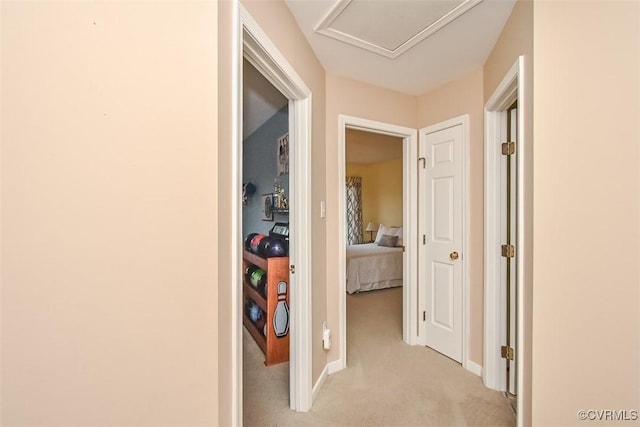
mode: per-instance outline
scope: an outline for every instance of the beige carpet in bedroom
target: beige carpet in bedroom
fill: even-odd
[[[266,368],[263,364],[263,355],[248,333],[244,331],[244,427],[286,426],[481,426],[515,426],[515,418],[507,401],[501,393],[492,391],[484,387],[480,378],[468,372],[455,362],[426,347],[408,346],[402,342],[402,288],[396,288],[347,296],[348,353],[346,369],[328,377],[309,413],[295,413],[288,409],[288,363]]]

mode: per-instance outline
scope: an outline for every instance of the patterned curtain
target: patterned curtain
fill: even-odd
[[[347,234],[346,237],[348,245],[358,244],[363,243],[363,230],[362,207],[362,177],[346,177],[346,230]]]

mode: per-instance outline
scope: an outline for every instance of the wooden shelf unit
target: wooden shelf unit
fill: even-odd
[[[243,260],[243,273],[244,273],[251,264],[263,269],[267,274],[265,289],[266,296],[264,296],[251,285],[243,274],[243,308],[249,298],[262,308],[266,315],[266,336],[257,327],[245,313],[243,313],[243,323],[265,355],[265,365],[269,366],[289,361],[289,333],[282,337],[277,337],[274,328],[273,319],[278,302],[277,284],[282,281],[287,283],[286,304],[289,305],[289,257],[263,258],[244,249]]]

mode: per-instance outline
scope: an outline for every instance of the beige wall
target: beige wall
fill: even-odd
[[[449,83],[423,96],[418,98],[418,119],[421,127],[432,125],[468,113],[470,118],[469,186],[469,221],[470,225],[468,242],[470,252],[467,258],[469,264],[470,312],[469,348],[468,352],[470,360],[482,366],[483,360],[483,307],[484,303],[483,270],[483,254],[484,250],[483,231],[484,226],[483,221],[484,216],[483,207],[483,151],[483,76],[482,69],[479,69],[455,81]]]
[[[216,201],[229,198],[229,186],[217,184],[232,179],[230,164],[231,3],[1,3],[2,30],[0,272],[2,425],[229,425],[231,393],[230,314],[230,290],[227,271],[217,266],[227,264],[230,210]],[[243,2],[313,92],[313,213],[326,197],[327,220],[313,216],[313,343],[318,343],[322,321],[326,318],[337,337],[337,275],[328,266],[337,264],[335,257],[337,218],[337,163],[326,159],[336,159],[339,113],[416,128],[470,112],[473,141],[478,141],[478,110],[519,55],[525,54],[525,92],[536,97],[534,126],[532,97],[528,97],[526,140],[536,142],[528,145],[525,176],[528,198],[526,202],[527,230],[535,239],[534,265],[525,266],[525,391],[520,409],[525,425],[578,425],[577,409],[636,409],[640,400],[639,303],[639,129],[638,3],[631,2],[540,2],[518,1],[484,68],[417,99],[332,75],[326,75],[282,2]],[[472,142],[472,212],[481,211],[478,142]],[[472,336],[471,359],[481,363],[481,316]],[[313,347],[314,382],[328,359],[318,344]],[[483,239],[475,224],[470,236],[475,254]],[[479,319],[478,286],[473,286],[472,318]],[[481,250],[472,262],[474,281],[482,270]],[[558,349],[571,349],[568,357],[558,359]],[[328,357],[337,360],[337,344]]]
[[[375,214],[378,219],[377,223],[388,225],[394,225],[398,226],[403,225],[403,163],[401,158],[374,164],[369,169],[372,184],[376,192],[375,196],[372,200]]]
[[[416,121],[416,114],[417,102],[416,97],[395,92],[333,75],[327,73],[326,80],[326,176],[327,202],[326,229],[332,231],[327,233],[327,266],[339,265],[338,252],[338,202],[339,186],[344,184],[338,182],[338,117],[342,114],[403,126],[417,128]],[[334,336],[332,348],[329,353],[329,361],[336,361],[339,357],[339,312],[338,272],[333,268],[327,268],[327,314],[328,326],[332,329]]]
[[[233,48],[232,44],[234,15],[231,1],[219,1],[218,6],[218,134],[218,176],[219,182],[226,183],[234,179],[232,168],[232,146],[230,142],[233,138],[232,115],[233,96],[232,89],[232,56]],[[232,410],[232,400],[235,392],[234,381],[241,381],[234,378],[234,371],[233,367],[234,357],[231,346],[234,338],[229,325],[236,321],[232,315],[232,282],[229,269],[222,268],[218,270],[218,283],[223,285],[218,285],[218,343],[219,347],[218,366],[218,375],[219,415],[218,426],[231,426],[233,417]],[[231,233],[239,231],[231,229],[228,225],[232,222],[233,212],[227,205],[221,204],[218,211],[219,251],[218,261],[219,265],[231,265],[231,255],[227,244],[232,238]],[[227,184],[219,187],[218,192],[220,200],[230,200],[232,196],[232,189]]]
[[[325,78],[324,71],[307,42],[285,4],[280,1],[242,1],[243,5],[305,83],[312,93],[312,142],[311,147],[312,195],[312,214],[320,211],[320,201],[324,200],[325,186]],[[326,364],[326,353],[322,348],[322,324],[326,317],[326,229],[324,220],[317,215],[312,215],[312,240],[310,248],[312,255],[312,327],[312,380],[315,384]],[[231,182],[234,178],[230,162],[232,134],[231,123],[231,63],[232,18],[230,2],[220,2],[220,80],[220,129],[219,133],[220,149],[219,182]],[[221,353],[220,368],[221,375],[220,390],[221,401],[220,410],[220,425],[229,425],[231,419],[230,408],[232,385],[231,353],[230,349],[231,335],[227,325],[234,321],[231,316],[231,282],[228,270],[222,269],[219,273],[220,292],[219,312]],[[229,205],[220,206],[220,238],[221,246],[219,262],[223,265],[230,265],[230,253],[227,247],[233,231],[228,226],[233,215]],[[220,191],[222,201],[232,196],[230,186],[221,186]]]
[[[80,425],[109,426],[214,425],[218,419],[217,372],[217,216],[216,137],[217,96],[216,3],[162,3],[2,2],[1,172],[2,216],[1,300],[2,370],[2,425]]]
[[[398,226],[403,224],[403,164],[402,159],[395,159],[387,161],[369,164],[362,164],[352,163],[346,165],[346,176],[362,176],[363,220],[364,228],[370,222],[381,224]],[[371,233],[364,231],[365,241],[370,241],[371,237],[375,238],[376,232]]]
[[[524,306],[523,315],[523,346],[518,350],[522,356],[523,364],[523,391],[519,401],[519,415],[525,425],[531,425],[531,389],[532,375],[531,371],[532,337],[533,266],[533,151],[534,147],[533,130],[533,2],[529,0],[517,0],[510,16],[483,67],[484,93],[484,103],[491,97],[499,84],[521,54],[524,58],[524,75],[520,82],[523,88],[525,100],[519,100],[519,105],[525,114],[524,133],[525,140],[520,142],[520,153],[525,156],[525,164],[522,174],[525,191],[524,204],[524,222],[525,234],[530,238],[519,246],[519,252],[524,258],[525,267],[523,289]]]
[[[639,76],[640,4],[636,2],[588,2],[534,2],[534,133],[535,137],[534,166],[534,244],[532,421],[534,425],[585,425],[576,417],[579,409],[638,410],[640,399],[640,342],[639,205],[640,93]]]

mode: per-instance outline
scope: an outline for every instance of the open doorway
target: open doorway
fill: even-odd
[[[339,162],[341,175],[339,179],[339,218],[340,230],[338,235],[340,255],[339,276],[340,358],[331,365],[330,374],[346,367],[347,354],[346,305],[346,207],[345,173],[346,169],[345,154],[347,130],[358,130],[394,136],[402,139],[403,151],[403,213],[402,232],[405,251],[403,259],[402,316],[402,336],[405,343],[412,345],[422,344],[427,345],[424,328],[427,317],[425,306],[425,296],[426,290],[424,271],[420,272],[419,247],[427,241],[427,235],[419,235],[425,224],[419,225],[419,167],[425,168],[426,159],[418,157],[418,130],[365,119],[341,115],[339,119],[339,152],[341,156]],[[462,293],[459,299],[462,311],[460,332],[461,360],[462,367],[479,375],[478,366],[467,359],[468,336],[466,334],[468,317],[468,284],[465,260],[462,256],[458,262],[462,265]],[[421,130],[421,138],[432,132],[448,128],[459,128],[461,133],[458,157],[467,158],[469,145],[468,128],[468,116],[461,116]],[[466,185],[468,161],[464,160],[462,166],[462,203],[458,210],[461,215],[462,238],[461,249],[463,254],[467,251],[466,232],[468,225]]]
[[[251,403],[243,406],[243,423],[249,425],[257,425],[266,412],[273,411],[275,406],[280,410],[289,407],[289,358],[290,352],[289,327],[289,244],[296,237],[289,233],[289,126],[288,99],[277,89],[252,65],[244,58],[243,69],[242,233],[245,237],[243,251],[242,317],[243,321],[243,401]]]
[[[311,210],[310,196],[311,92],[302,80],[256,22],[239,2],[233,2],[234,29],[232,60],[233,126],[233,137],[231,154],[235,178],[228,183],[232,189],[229,202],[234,213],[229,226],[234,230],[228,246],[232,252],[229,268],[231,272],[231,294],[233,323],[229,326],[232,331],[231,353],[233,358],[232,371],[231,424],[242,425],[243,405],[242,371],[243,367],[243,321],[244,243],[242,224],[242,168],[243,146],[242,136],[243,98],[243,57],[288,99],[289,189],[288,203],[292,212],[289,216],[289,228],[296,239],[289,243],[289,330],[289,408],[296,411],[309,411],[312,402],[311,369],[311,255],[307,249],[311,238],[310,214]]]
[[[404,235],[402,226],[404,206],[403,193],[403,139],[399,137],[355,129],[346,129],[345,162],[346,250],[347,333],[358,338],[349,340],[349,364],[354,365],[374,349],[383,346],[390,337],[402,339],[402,303]]]
[[[416,178],[417,168],[415,162],[417,150],[417,130],[365,119],[341,115],[339,119],[340,138],[339,179],[339,221],[339,260],[339,303],[340,359],[334,364],[330,374],[346,367],[347,353],[347,276],[346,262],[347,234],[346,211],[347,139],[348,133],[354,131],[363,132],[368,135],[375,134],[393,138],[392,141],[402,142],[402,171],[401,224],[394,224],[397,218],[384,216],[377,218],[378,228],[372,227],[375,231],[365,231],[369,222],[374,222],[373,216],[367,218],[367,223],[362,225],[369,240],[377,241],[380,222],[391,227],[386,233],[402,239],[402,274],[404,286],[400,287],[402,294],[402,340],[409,344],[416,344],[417,334],[417,307],[415,303],[417,296],[416,280],[417,272],[416,254],[417,238],[415,234],[417,227],[416,215],[410,213],[417,212],[415,196],[417,179]],[[394,225],[402,226],[390,229]]]

